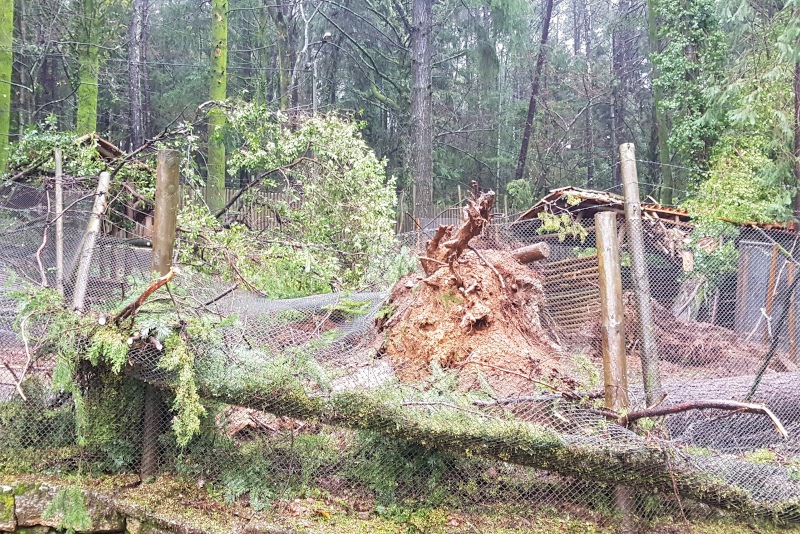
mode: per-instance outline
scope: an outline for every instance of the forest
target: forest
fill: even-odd
[[[134,150],[165,130],[177,130],[198,178],[211,189],[236,188],[250,181],[246,168],[226,166],[226,159],[240,142],[219,110],[254,104],[292,118],[332,113],[354,119],[399,191],[417,187],[418,216],[459,202],[457,186],[474,180],[508,197],[513,210],[526,209],[549,189],[566,185],[611,191],[620,184],[618,145],[636,143],[643,193],[662,205],[678,205],[735,221],[788,221],[800,207],[800,52],[798,48],[800,7],[795,0],[438,0],[78,0],[3,0],[0,28],[0,81],[10,89],[0,95],[0,164],[16,173],[33,161],[13,147],[27,140],[27,147],[56,131],[78,136],[94,132],[126,150]],[[213,212],[222,207],[221,195],[206,197]]]

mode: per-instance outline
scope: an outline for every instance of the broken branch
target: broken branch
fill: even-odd
[[[172,280],[177,272],[175,267],[172,267],[167,274],[157,279],[133,302],[129,304],[124,308],[111,320],[117,325],[121,320],[134,316],[137,311],[144,303],[149,296],[158,289]]]
[[[707,409],[714,409],[727,410],[735,412],[761,414],[766,415],[771,421],[778,431],[784,438],[788,438],[788,434],[782,423],[769,408],[762,404],[747,403],[730,400],[696,400],[684,403],[668,406],[659,406],[631,412],[618,418],[618,423],[623,426],[627,426],[632,422],[643,418],[663,416],[696,409],[702,410]]]

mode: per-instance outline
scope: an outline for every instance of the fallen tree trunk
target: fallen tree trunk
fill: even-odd
[[[730,509],[740,514],[768,516],[793,521],[800,521],[800,484],[790,477],[786,469],[713,455],[688,454],[667,444],[659,445],[630,433],[613,437],[600,416],[594,422],[584,412],[574,424],[580,427],[573,433],[532,422],[497,418],[474,409],[445,402],[400,402],[397,395],[389,395],[378,390],[362,390],[328,394],[307,391],[297,383],[272,377],[282,375],[270,372],[257,363],[232,365],[222,356],[220,361],[200,361],[198,382],[201,396],[278,415],[360,430],[368,430],[458,455],[469,455],[547,470],[558,474],[602,483],[631,485],[672,494],[675,487],[682,496]],[[757,488],[780,488],[781,501]],[[744,478],[737,477],[742,471],[749,474]]]

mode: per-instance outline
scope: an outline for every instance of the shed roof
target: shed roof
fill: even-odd
[[[518,221],[532,219],[547,208],[556,213],[561,212],[567,212],[580,213],[582,217],[591,216],[598,211],[624,211],[624,197],[610,192],[591,190],[569,186],[552,190],[528,210],[518,217]],[[668,219],[676,223],[690,224],[692,218],[689,212],[680,208],[662,206],[655,203],[642,203],[641,207],[644,214],[655,218]],[[750,222],[746,223],[734,223],[740,226],[776,230],[794,234],[798,234],[798,225],[794,222],[783,224],[776,221],[771,223]],[[577,204],[569,205],[567,201],[568,196],[579,200]]]

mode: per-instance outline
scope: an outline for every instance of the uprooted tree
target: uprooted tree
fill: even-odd
[[[569,359],[543,323],[544,295],[541,275],[524,263],[548,254],[546,246],[501,249],[485,247],[495,194],[479,192],[476,186],[459,228],[439,227],[420,258],[425,271],[400,278],[385,301],[380,297],[365,318],[376,317],[383,335],[355,329],[365,308],[357,302],[259,301],[249,310],[245,304],[226,317],[213,307],[220,299],[231,298],[229,288],[215,295],[194,294],[188,274],[161,285],[176,288],[158,299],[160,280],[137,287],[126,302],[118,303],[112,321],[100,320],[93,314],[78,316],[64,309],[56,292],[46,289],[19,293],[20,332],[35,350],[56,354],[55,386],[75,395],[77,407],[91,394],[84,374],[88,366],[104,362],[112,371],[128,373],[174,391],[174,428],[178,444],[188,444],[198,432],[206,412],[204,401],[211,400],[325,424],[375,432],[428,448],[527,466],[598,483],[635,485],[729,507],[741,513],[776,516],[789,520],[800,520],[800,488],[790,468],[778,462],[756,463],[707,451],[692,453],[652,436],[644,437],[628,431],[621,425],[643,415],[597,412],[587,385],[576,380]],[[385,339],[382,351],[369,352],[357,338]],[[336,329],[344,324],[354,333],[335,339]],[[370,380],[358,382],[357,373],[371,373]],[[775,377],[766,375],[766,392]]]

